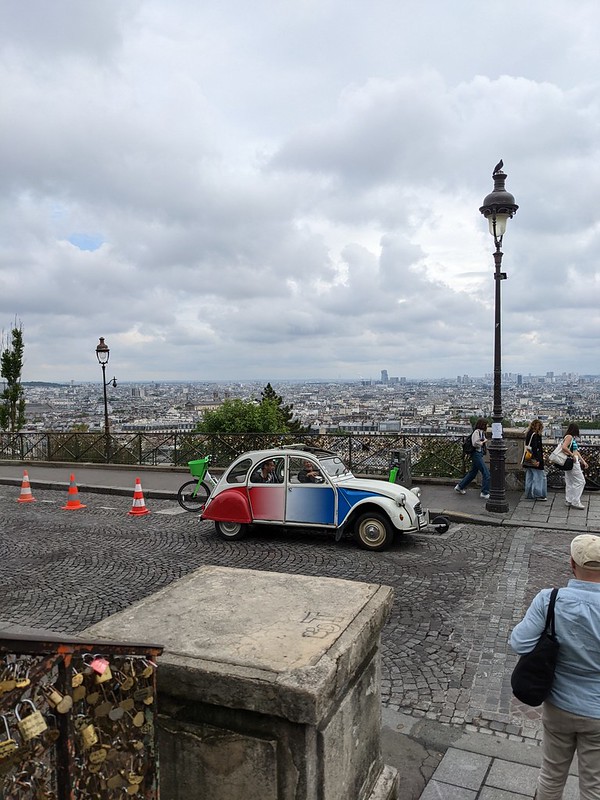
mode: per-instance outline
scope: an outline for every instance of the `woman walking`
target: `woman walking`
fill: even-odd
[[[583,475],[582,468],[587,469],[588,465],[581,455],[576,438],[580,433],[578,425],[572,422],[568,427],[562,443],[562,451],[573,458],[574,462],[572,470],[568,470],[564,472],[565,478],[565,504],[573,508],[580,509],[586,508],[581,502],[581,498],[585,485],[585,478]]]
[[[525,444],[531,448],[531,459],[522,461],[525,469],[525,495],[526,499],[546,501],[547,497],[547,481],[544,466],[542,439],[543,423],[538,419],[534,419],[530,424],[525,437]]]
[[[471,436],[471,442],[473,449],[471,453],[472,466],[470,470],[454,488],[456,492],[463,495],[466,494],[466,488],[476,477],[479,471],[482,475],[482,484],[480,497],[484,499],[489,499],[490,481],[490,472],[484,460],[487,424],[487,419],[480,418],[477,421],[473,432]]]

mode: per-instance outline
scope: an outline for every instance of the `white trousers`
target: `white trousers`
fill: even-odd
[[[573,469],[564,473],[565,477],[565,502],[576,505],[581,503],[581,498],[585,485],[585,478],[582,471],[580,463],[577,459],[573,465]]]

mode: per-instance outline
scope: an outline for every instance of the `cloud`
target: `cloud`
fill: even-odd
[[[600,12],[592,2],[581,2],[566,16],[559,2],[507,3],[500,27],[495,9],[468,3],[358,2],[350,9],[338,0],[320,2],[199,5],[188,0],[123,3],[91,0],[84,14],[76,0],[23,4],[12,0],[0,6],[0,113],[5,123],[0,148],[3,188],[0,200],[0,322],[6,329],[17,314],[25,327],[26,379],[96,379],[95,344],[105,335],[119,379],[230,379],[378,375],[380,368],[411,377],[488,373],[492,367],[494,280],[493,243],[478,209],[492,185],[491,169],[502,156],[519,209],[503,242],[503,349],[506,368],[516,372],[595,372],[594,355],[600,343],[597,195],[600,188],[598,54],[591,32],[597,28]]]

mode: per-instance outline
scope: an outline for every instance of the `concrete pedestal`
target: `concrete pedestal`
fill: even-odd
[[[392,589],[378,585],[294,575],[206,566],[122,612],[84,631],[85,637],[112,640],[154,640],[166,647],[158,669],[159,747],[162,800],[382,800],[396,797],[396,771],[382,764],[380,741],[380,632],[392,602]]]

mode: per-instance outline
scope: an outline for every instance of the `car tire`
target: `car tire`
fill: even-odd
[[[229,540],[239,540],[245,537],[247,530],[247,525],[242,523],[226,522],[217,521],[215,524],[215,531],[223,538]]]
[[[177,500],[180,506],[187,511],[193,512],[197,512],[201,511],[202,507],[208,498],[210,491],[209,487],[204,483],[201,484],[195,496],[193,494],[196,489],[197,484],[197,480],[193,480],[187,482],[180,487],[177,494]]]
[[[389,520],[385,515],[375,512],[368,512],[361,515],[357,520],[355,524],[354,533],[356,539],[362,548],[373,551],[379,551],[384,549],[390,545],[393,539],[393,532],[391,524]]]

